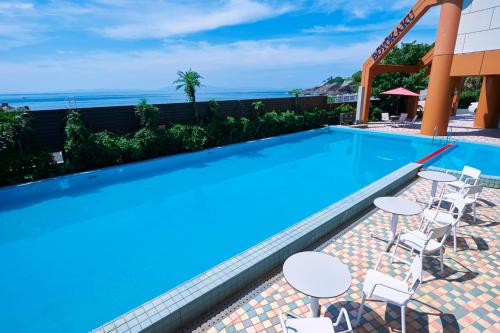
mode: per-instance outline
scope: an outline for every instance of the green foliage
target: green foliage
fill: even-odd
[[[342,104],[336,108],[335,111],[339,113],[354,112],[355,112],[355,108],[352,105],[348,104]]]
[[[44,150],[38,150],[30,153],[19,154],[14,152],[4,152],[0,153],[0,186],[32,181],[49,177],[59,174],[58,165],[54,162],[50,153]]]
[[[479,89],[475,91],[462,91],[460,95],[458,106],[460,108],[468,108],[471,102],[477,102],[479,98],[480,93]]]
[[[188,101],[192,103],[192,105],[196,120],[199,125],[200,119],[196,107],[196,90],[201,87],[201,79],[203,78],[200,74],[190,69],[186,71],[177,71],[178,79],[173,82],[176,86],[176,90],[183,89],[187,97]]]
[[[372,121],[380,121],[382,117],[381,116],[381,115],[383,111],[382,109],[378,107],[374,107],[369,113],[369,120]]]
[[[465,78],[463,86],[462,91],[471,91],[473,92],[480,91],[482,84],[482,77],[475,76],[471,76]]]
[[[362,71],[361,70],[352,74],[351,79],[355,86],[355,90],[357,90],[361,82],[362,75]]]
[[[335,77],[331,76],[327,78],[327,79],[323,81],[323,83],[328,84],[342,84],[344,81],[345,80],[341,77],[339,76]]]
[[[264,108],[264,103],[261,101],[255,101],[254,103],[253,101],[251,105],[253,106],[255,113],[255,117],[259,117],[260,115],[260,110]]]
[[[7,151],[18,151],[22,154],[22,140],[26,137],[26,133],[28,129],[26,117],[24,116],[22,112],[14,111],[0,111],[0,152]]]
[[[21,182],[32,181],[58,174],[58,169],[50,153],[45,150],[41,149],[33,142],[29,125],[29,118],[22,111],[0,111],[0,185],[7,185]]]
[[[219,105],[217,101],[213,99],[212,98],[209,102],[209,111],[207,115],[208,120],[211,121],[218,121],[219,119]]]
[[[294,95],[294,111],[296,112],[300,112],[301,110],[299,100],[299,96],[302,92],[302,90],[300,89],[292,89],[294,90],[290,90],[289,93],[290,94]]]
[[[180,148],[182,152],[183,151],[195,151],[200,150],[204,148],[207,142],[207,134],[205,129],[199,126],[193,126],[177,124],[171,127],[168,132],[172,138],[173,144]]]
[[[127,135],[117,135],[108,131],[90,132],[85,125],[79,112],[72,110],[68,112],[67,121],[65,128],[66,139],[64,147],[65,165],[64,172],[72,172],[108,166],[178,153],[197,151],[208,147],[231,144],[247,140],[251,140],[309,129],[317,128],[325,124],[338,124],[339,114],[343,112],[353,112],[353,107],[349,105],[341,105],[333,110],[311,110],[301,113],[289,110],[282,112],[273,111],[265,113],[253,119],[232,117],[222,117],[218,112],[218,106],[215,101],[211,101],[209,115],[206,124],[202,126],[175,124],[165,128],[156,126],[155,115],[157,111],[153,111],[146,103],[139,104],[137,108],[139,117],[143,128]],[[47,153],[26,158],[18,155],[16,159],[12,159],[7,177],[4,169],[0,167],[0,175],[12,182],[18,182],[52,175],[55,171],[50,168],[54,164]],[[254,108],[259,109],[264,106],[262,102],[255,102]],[[23,175],[30,173],[29,178]]]
[[[135,114],[139,119],[142,127],[152,128],[157,125],[157,119],[159,111],[157,107],[153,105],[148,104],[146,99],[144,99],[135,107]]]
[[[378,96],[381,92],[399,87],[403,87],[409,90],[417,92],[427,87],[428,79],[424,68],[417,73],[410,74],[400,73],[386,73],[378,75],[373,81],[372,90],[373,88],[373,95]],[[382,61],[383,64],[416,65],[426,53],[432,49],[433,45],[421,43],[416,43],[415,41],[410,43],[404,43],[400,46],[396,46]],[[394,104],[394,98],[389,97],[388,100]]]
[[[65,167],[69,170],[76,170],[85,169],[87,166],[86,158],[91,158],[88,145],[86,145],[89,137],[89,133],[81,117],[80,113],[74,110],[70,110],[67,116],[67,120],[65,128],[65,134],[66,138],[64,146]]]

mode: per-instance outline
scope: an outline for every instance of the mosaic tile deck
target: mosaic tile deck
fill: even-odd
[[[406,318],[408,332],[500,332],[500,290],[498,284],[500,277],[498,269],[499,255],[500,190],[486,188],[481,195],[477,221],[473,224],[471,215],[465,214],[458,236],[458,252],[453,252],[451,237],[448,241],[445,254],[445,269],[443,275],[439,271],[439,262],[433,257],[424,259],[424,281],[408,306]],[[282,332],[277,313],[291,311],[298,315],[307,316],[309,312],[307,299],[286,283],[278,271],[259,286],[254,286],[237,297],[231,307],[227,304],[182,331],[187,332]],[[363,278],[367,270],[374,267],[379,253],[385,249],[385,243],[371,236],[374,234],[388,236],[390,215],[380,211],[372,211],[367,216],[353,223],[351,228],[328,240],[316,245],[316,249],[336,256],[349,266],[353,281],[350,289],[345,294],[334,299],[321,299],[321,315],[336,318],[339,307],[346,307],[353,322],[358,312]],[[356,327],[356,332],[400,332],[400,315],[399,308],[380,302],[367,301],[360,326]],[[430,182],[419,179],[402,191],[399,196],[424,203],[430,194]],[[419,217],[400,218],[398,228],[412,229],[419,225]],[[405,270],[398,263],[390,264],[386,262],[391,274],[400,275]],[[408,258],[409,253],[400,249],[397,255]]]

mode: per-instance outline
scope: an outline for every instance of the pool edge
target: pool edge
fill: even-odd
[[[335,228],[347,222],[357,215],[371,206],[374,198],[393,192],[414,178],[422,165],[415,163],[410,163],[404,166],[292,226],[182,284],[93,330],[94,333],[114,332],[173,332],[208,310],[275,267],[283,263],[288,256],[307,247]]]

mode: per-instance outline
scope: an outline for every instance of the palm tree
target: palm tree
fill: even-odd
[[[261,101],[256,101],[251,103],[252,107],[253,106],[255,112],[255,116],[257,119],[260,115],[260,110],[263,109],[264,105],[265,104]]]
[[[300,111],[299,96],[302,92],[302,90],[300,89],[293,89],[289,91],[289,95],[290,94],[294,95],[295,99],[294,100],[294,108],[296,112],[298,112]]]
[[[191,102],[197,124],[200,124],[200,119],[196,107],[196,89],[202,86],[200,81],[203,77],[195,71],[190,69],[186,71],[177,71],[178,79],[173,82],[176,86],[176,90],[183,88],[189,102]]]

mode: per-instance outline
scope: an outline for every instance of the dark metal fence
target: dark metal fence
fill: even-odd
[[[139,123],[134,113],[135,106],[115,106],[111,107],[103,107],[83,108],[79,109],[82,117],[89,129],[96,131],[107,130],[122,134],[134,131],[138,128]],[[67,109],[56,109],[58,110],[30,111],[31,127],[34,133],[35,141],[43,147],[53,151],[61,150],[64,144],[64,128],[66,121]],[[253,113],[252,103],[259,100],[264,102],[263,112],[291,110],[294,108],[294,97],[284,98],[238,100],[218,101],[220,115],[239,117],[252,117]],[[186,124],[194,123],[194,114],[191,104],[187,103],[156,104],[159,109],[159,124],[179,123]],[[326,96],[299,97],[299,102],[302,110],[325,109],[329,108]],[[201,117],[205,116],[209,109],[209,102],[197,102],[197,109]]]

